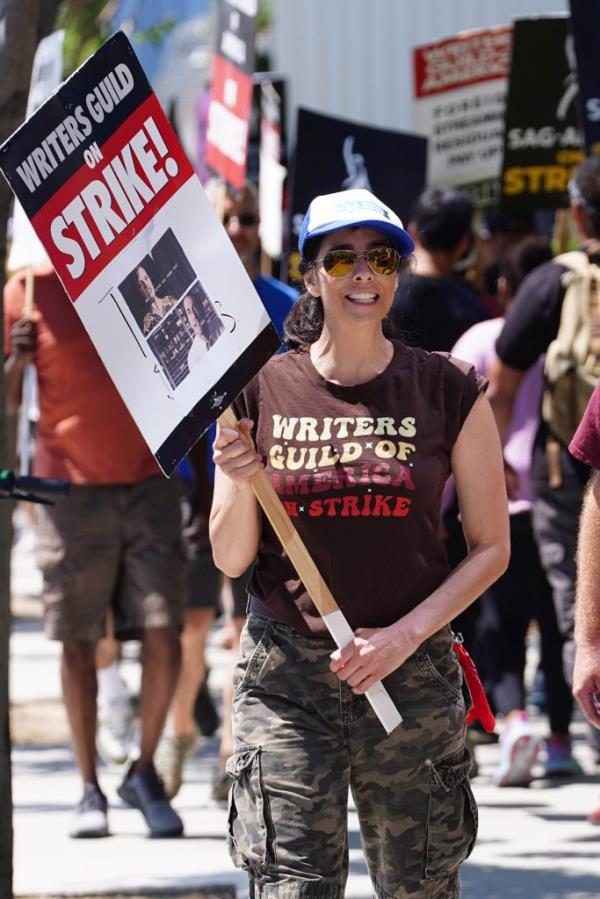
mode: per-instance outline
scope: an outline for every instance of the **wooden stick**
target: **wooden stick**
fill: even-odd
[[[337,644],[341,649],[354,638],[354,634],[327,585],[321,576],[303,541],[286,512],[277,494],[265,472],[260,470],[251,479],[251,486],[263,510],[312,600]],[[403,720],[381,682],[378,682],[365,693],[388,734]],[[220,427],[237,430],[238,424],[234,411],[230,407],[221,414],[219,421]]]
[[[23,373],[21,403],[19,415],[17,438],[17,452],[19,459],[19,474],[24,475],[30,474],[30,463],[31,423],[29,416],[32,399],[35,395],[37,383],[37,373],[35,367],[31,362],[25,366]],[[23,318],[31,319],[34,301],[34,289],[35,283],[33,266],[28,264],[25,274],[25,292],[23,312]]]
[[[320,574],[312,558],[282,504],[265,472],[261,471],[252,477],[251,484],[255,494],[283,547],[300,577],[319,612],[322,617],[338,611],[339,607]],[[237,419],[230,406],[219,418],[219,426],[237,430]]]
[[[24,303],[24,318],[30,318],[32,313],[34,298],[34,270],[32,265],[28,265],[26,269],[25,294]]]

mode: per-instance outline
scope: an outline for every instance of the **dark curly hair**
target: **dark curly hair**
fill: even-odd
[[[290,349],[300,350],[317,341],[321,334],[324,321],[324,312],[321,297],[316,297],[304,290],[292,307],[284,323],[284,335]],[[299,269],[302,275],[309,271],[317,258],[323,238],[319,237],[306,241],[304,248],[304,254],[300,262]],[[383,330],[386,337],[391,338],[397,336],[395,328],[389,315],[383,320]],[[406,255],[401,258],[400,272],[401,276],[410,271],[413,259],[412,255]]]

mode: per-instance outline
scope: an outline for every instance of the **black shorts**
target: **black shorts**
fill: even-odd
[[[215,565],[209,540],[207,538],[194,547],[193,558],[189,559],[188,578],[188,608],[213,608],[216,614],[221,611],[220,604],[220,595],[224,576]],[[246,614],[247,598],[247,584],[251,568],[238,577],[230,579],[233,598],[233,618],[244,618]]]

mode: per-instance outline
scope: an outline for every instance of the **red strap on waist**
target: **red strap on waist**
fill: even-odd
[[[455,640],[453,647],[464,674],[471,699],[472,705],[467,714],[467,725],[478,719],[486,732],[492,732],[495,727],[495,718],[490,707],[486,694],[475,664],[461,642]]]

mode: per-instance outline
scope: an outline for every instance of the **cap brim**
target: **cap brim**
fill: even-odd
[[[384,222],[377,220],[356,221],[350,222],[342,220],[328,223],[301,237],[299,248],[302,253],[307,241],[323,236],[337,230],[348,228],[367,227],[384,234],[390,241],[393,247],[403,255],[410,255],[414,250],[414,243],[408,232],[391,222]]]

